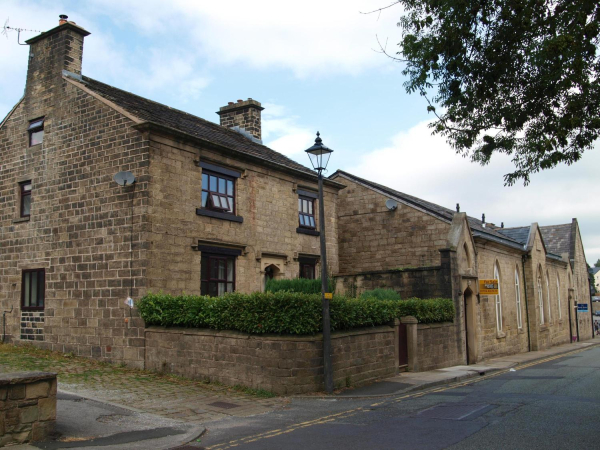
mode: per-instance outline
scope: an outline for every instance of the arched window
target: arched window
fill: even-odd
[[[517,324],[519,329],[522,328],[522,317],[521,306],[520,285],[519,280],[518,265],[515,269],[515,284],[516,302],[517,320]]]
[[[499,273],[498,264],[496,263],[494,267],[494,278],[498,280],[498,295],[495,296],[496,313],[497,323],[497,331],[500,332],[502,331],[502,315],[501,292],[501,287],[500,289],[501,283]]]
[[[547,310],[548,321],[549,323],[552,321],[551,312],[550,290],[549,287],[549,280],[548,271],[546,274],[546,290]]]
[[[559,320],[562,319],[561,301],[560,290],[560,283],[558,274],[556,279],[557,289],[557,294],[558,312],[558,316]]]
[[[545,323],[544,316],[543,298],[542,289],[542,279],[541,274],[542,273],[538,272],[537,284],[538,292],[538,299],[540,315],[540,324],[542,325]]]
[[[467,264],[468,268],[472,268],[471,254],[470,256],[470,254],[466,243],[463,243],[463,250],[465,254]]]

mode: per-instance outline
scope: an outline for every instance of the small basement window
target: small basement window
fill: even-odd
[[[30,122],[28,129],[29,135],[29,147],[43,143],[44,131],[44,117],[37,119]]]

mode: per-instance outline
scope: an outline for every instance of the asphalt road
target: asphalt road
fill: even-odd
[[[464,449],[589,449],[600,448],[600,346],[544,362],[527,364],[512,371],[471,380],[454,386],[446,386],[417,393],[379,399],[304,399],[294,400],[287,410],[246,418],[233,418],[206,424],[208,431],[196,445],[212,450],[232,448],[248,450],[253,449],[327,449]]]

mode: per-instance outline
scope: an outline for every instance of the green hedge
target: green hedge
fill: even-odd
[[[295,279],[271,279],[267,281],[265,290],[268,292],[276,292],[285,291],[308,294],[321,294],[321,278],[315,279],[297,278]],[[328,279],[329,287],[329,292],[334,292],[335,284],[331,277]]]
[[[274,293],[255,293],[251,294],[231,293],[221,297],[185,296],[175,296],[160,294],[148,294],[136,303],[147,326],[154,325],[233,330],[256,334],[266,333],[308,335],[322,331],[321,299],[320,295],[295,293],[281,291]],[[454,317],[454,309],[452,301],[448,299],[410,299],[402,301],[362,299],[350,299],[335,295],[330,302],[331,330],[343,330],[387,324],[394,319],[407,315],[413,315],[422,323],[452,321]]]

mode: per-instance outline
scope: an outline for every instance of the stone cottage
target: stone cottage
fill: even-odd
[[[261,104],[254,100],[238,101],[219,108],[221,126],[85,77],[81,73],[84,39],[90,32],[63,19],[58,26],[27,41],[31,49],[24,96],[0,124],[0,228],[0,304],[3,310],[15,309],[7,317],[7,333],[12,340],[27,340],[51,349],[141,366],[144,359],[144,329],[142,321],[125,303],[128,297],[139,298],[147,291],[215,295],[235,290],[249,292],[263,289],[266,277],[314,277],[319,270],[319,234],[316,173],[261,144]],[[336,196],[342,185],[332,180],[324,181],[328,253],[332,271],[337,272]],[[136,181],[131,185],[120,187],[112,178],[120,171],[131,171]]]

